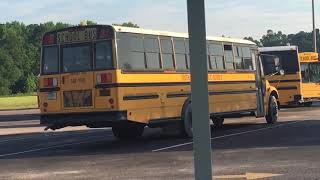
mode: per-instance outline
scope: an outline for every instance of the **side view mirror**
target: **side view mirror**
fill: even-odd
[[[276,67],[280,67],[280,59],[277,57],[274,58],[274,63]]]

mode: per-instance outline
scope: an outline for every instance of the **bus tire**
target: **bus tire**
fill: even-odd
[[[192,111],[191,102],[192,101],[188,100],[184,103],[182,110],[181,116],[182,120],[180,130],[180,134],[185,137],[192,138],[193,136],[192,118]]]
[[[217,128],[221,128],[223,126],[224,122],[224,118],[220,117],[213,117],[211,118],[213,125],[213,127]]]
[[[311,107],[313,104],[313,102],[306,102],[302,104],[304,105],[302,106],[307,107]]]
[[[112,131],[115,137],[121,140],[125,140],[136,139],[142,136],[142,133],[143,135],[145,125],[144,124],[140,124],[131,122],[127,122],[129,123],[120,124],[112,126]]]
[[[279,110],[277,100],[275,96],[271,95],[269,99],[268,111],[266,116],[266,120],[268,124],[273,124],[277,122],[278,120]]]

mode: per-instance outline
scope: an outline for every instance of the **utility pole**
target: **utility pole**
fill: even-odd
[[[312,11],[313,27],[313,44],[314,52],[317,52],[317,33],[315,23],[315,0],[312,0]]]
[[[209,118],[209,106],[208,83],[207,51],[206,38],[205,4],[205,0],[187,0],[188,18],[189,37],[191,65],[191,85],[192,117],[194,149],[194,155],[195,177],[196,180],[212,180],[212,168],[211,145],[211,136]]]

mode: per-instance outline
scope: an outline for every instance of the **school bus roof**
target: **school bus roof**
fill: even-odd
[[[123,32],[141,34],[151,35],[166,36],[182,38],[188,38],[188,34],[184,33],[180,33],[164,31],[151,30],[138,28],[134,28],[119,26],[113,26],[116,32]],[[257,45],[253,42],[248,40],[231,38],[221,37],[215,37],[209,36],[208,35],[207,40],[222,42],[225,42],[242,44],[253,45]]]
[[[273,47],[263,47],[259,48],[259,51],[262,52],[279,51],[287,51],[294,50],[298,50],[298,47],[296,46],[275,46]]]
[[[105,25],[89,25],[87,26],[76,26],[50,31],[45,33],[43,37],[44,37],[48,34],[55,33],[77,29],[86,28],[97,28],[99,27],[104,28],[102,27],[108,28],[112,28],[117,32],[123,32],[139,34],[154,35],[163,36],[167,36],[181,38],[188,38],[188,34],[186,33],[180,33],[164,31],[151,30],[139,28],[133,28],[121,26]],[[207,39],[208,40],[220,42],[234,43],[237,44],[244,44],[253,46],[257,45],[253,42],[248,40],[232,38],[222,37],[218,37],[208,36]]]

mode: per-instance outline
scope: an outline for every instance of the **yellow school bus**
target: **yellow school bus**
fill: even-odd
[[[299,55],[301,70],[302,83],[301,85],[304,104],[304,105],[309,106],[311,106],[314,101],[319,101],[320,99],[320,66],[319,57],[318,53],[310,52],[306,52],[304,53],[300,53]]]
[[[276,55],[280,60],[281,67],[284,71],[284,75],[278,74],[273,75],[275,76],[267,76],[267,80],[269,81],[272,86],[276,87],[279,92],[280,96],[279,100],[281,105],[295,105],[303,103],[303,99],[301,81],[301,77],[299,61],[298,48],[297,46],[278,46],[274,47],[267,47],[259,48],[259,52],[262,54]]]
[[[90,128],[111,127],[115,136],[119,138],[135,138],[141,136],[145,127],[160,127],[164,129],[174,128],[183,134],[192,137],[191,99],[190,76],[189,43],[187,34],[104,25],[96,25],[92,26],[84,26],[72,27],[46,33],[43,38],[39,95],[41,115],[41,123],[54,130],[68,126],[86,126]],[[278,100],[279,96],[276,88],[272,87],[265,78],[260,60],[257,55],[257,47],[254,43],[245,40],[217,37],[208,37],[208,67],[210,110],[210,116],[215,126],[221,126],[225,117],[232,115],[254,114],[258,117],[266,117],[268,123],[276,123],[278,116]]]

